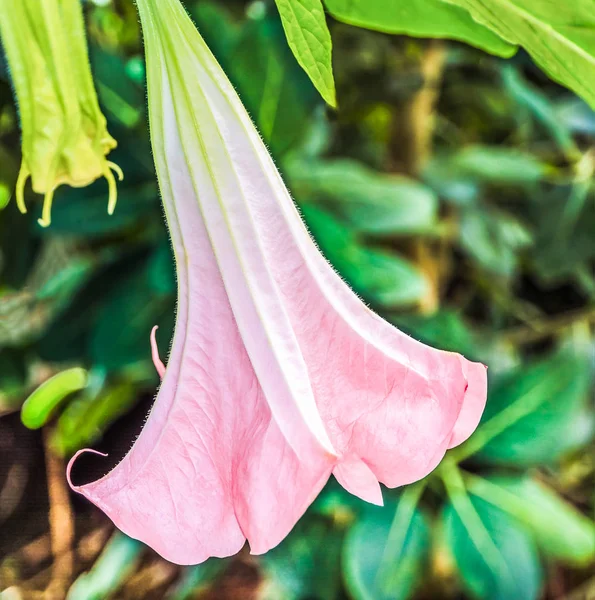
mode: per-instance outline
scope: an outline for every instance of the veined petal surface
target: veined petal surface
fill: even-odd
[[[392,487],[415,482],[435,468],[448,448],[466,439],[476,427],[486,400],[486,368],[453,353],[438,351],[413,340],[370,311],[332,269],[312,241],[266,149],[236,93],[177,0],[138,0],[147,53],[150,124],[154,156],[176,261],[179,295],[175,335],[162,385],[143,431],[124,460],[101,480],[74,488],[104,510],[124,532],[147,543],[172,562],[187,564],[236,553],[248,538],[252,553],[262,553],[281,542],[333,473],[346,489],[368,501],[382,504],[380,482]]]

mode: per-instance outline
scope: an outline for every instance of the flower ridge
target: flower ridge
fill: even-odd
[[[156,351],[155,330],[151,333],[152,357],[163,380],[146,425],[127,456],[104,478],[75,488],[107,513],[121,530],[144,541],[172,562],[187,564],[236,553],[248,539],[252,553],[260,554],[280,543],[333,474],[345,489],[369,502],[383,504],[379,481],[392,488],[424,478],[440,461],[447,449],[464,441],[477,426],[486,401],[486,368],[453,353],[435,350],[410,338],[369,310],[333,270],[311,239],[267,150],[238,97],[178,0],[137,0],[145,39],[152,148],[177,267],[178,305],[174,337],[166,369]]]

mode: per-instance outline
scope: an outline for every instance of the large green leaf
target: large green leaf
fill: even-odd
[[[474,494],[512,515],[526,526],[533,536],[541,550],[550,557],[582,565],[588,565],[595,557],[595,525],[592,520],[583,515],[573,506],[565,501],[547,486],[529,477],[513,477],[498,476],[488,479],[473,477],[469,489]]]
[[[438,201],[434,193],[426,186],[407,177],[378,173],[353,160],[344,159],[329,161],[292,161],[287,167],[287,173],[292,189],[303,203],[312,200],[324,203],[336,215],[347,221],[354,230],[366,234],[388,236],[426,232],[436,225],[438,206]]]
[[[587,442],[593,434],[593,415],[587,405],[592,373],[586,357],[581,354],[565,350],[538,364],[523,367],[503,377],[491,385],[488,400],[481,424],[474,435],[464,446],[454,451],[452,455],[467,456],[471,454],[483,462],[517,467],[551,463],[559,459],[562,454]]]
[[[595,7],[592,0],[575,0],[564,2],[553,0],[445,0],[451,4],[466,9],[477,22],[491,29],[498,35],[511,43],[523,46],[541,68],[552,78],[573,90],[595,107]]]
[[[317,89],[328,104],[336,107],[336,97],[331,58],[332,54],[332,43],[330,33],[327,26],[323,6],[321,0],[276,0],[277,5],[288,42],[298,62],[309,76]]]
[[[527,531],[505,512],[481,499],[464,495],[451,501],[445,508],[442,517],[444,540],[455,560],[464,587],[475,597],[481,600],[535,600],[539,595],[542,574],[537,552],[533,540]]]
[[[346,540],[343,556],[343,570],[345,583],[351,597],[355,600],[403,600],[409,598],[419,583],[427,556],[429,541],[429,528],[426,518],[416,507],[416,501],[406,490],[397,504],[388,501],[384,507],[369,507],[351,529]]]
[[[496,55],[510,58],[515,52],[516,48],[491,31],[473,20],[467,11],[449,4],[443,0],[382,0],[378,1],[360,0],[324,0],[329,12],[337,19],[346,23],[388,33],[399,34],[425,38],[444,38],[462,41]]]

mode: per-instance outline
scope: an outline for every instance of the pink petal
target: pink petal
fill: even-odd
[[[333,471],[334,476],[338,481],[346,490],[368,502],[381,506],[383,505],[383,501],[382,492],[377,477],[366,464],[364,461],[352,455],[344,457],[336,466]]]
[[[427,475],[439,462],[447,448],[465,439],[475,427],[485,404],[485,369],[457,355],[434,350],[406,336],[369,310],[330,267],[309,236],[272,161],[237,96],[176,0],[138,0],[147,51],[152,146],[178,271],[178,311],[173,345],[159,393],[145,426],[130,452],[114,470],[98,481],[75,488],[107,513],[124,532],[145,542],[171,561],[185,565],[238,552],[247,537],[253,553],[263,553],[280,542],[308,507],[333,472],[344,488],[370,502],[383,503],[379,481],[391,487],[410,483]],[[153,356],[158,372],[163,367],[156,353],[153,331]]]
[[[469,386],[465,394],[464,403],[454,428],[451,440],[448,448],[452,448],[464,442],[476,429],[480,421],[485,407],[487,396],[487,367],[479,363],[473,363],[468,361],[462,357],[460,357],[465,377],[467,379]]]

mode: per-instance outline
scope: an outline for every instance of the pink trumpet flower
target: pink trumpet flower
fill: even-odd
[[[435,350],[408,337],[368,309],[325,261],[309,235],[274,164],[237,95],[178,0],[137,0],[145,40],[152,147],[177,267],[179,297],[175,332],[167,368],[159,361],[153,339],[153,356],[163,381],[147,423],[127,456],[105,477],[74,489],[96,504],[127,534],[143,541],[173,563],[189,564],[237,553],[248,539],[253,554],[265,553],[285,537],[333,474],[345,489],[369,502],[383,504],[379,481],[392,488],[420,480],[436,467],[448,449],[464,441],[477,426],[486,400],[486,368],[457,354]]]

